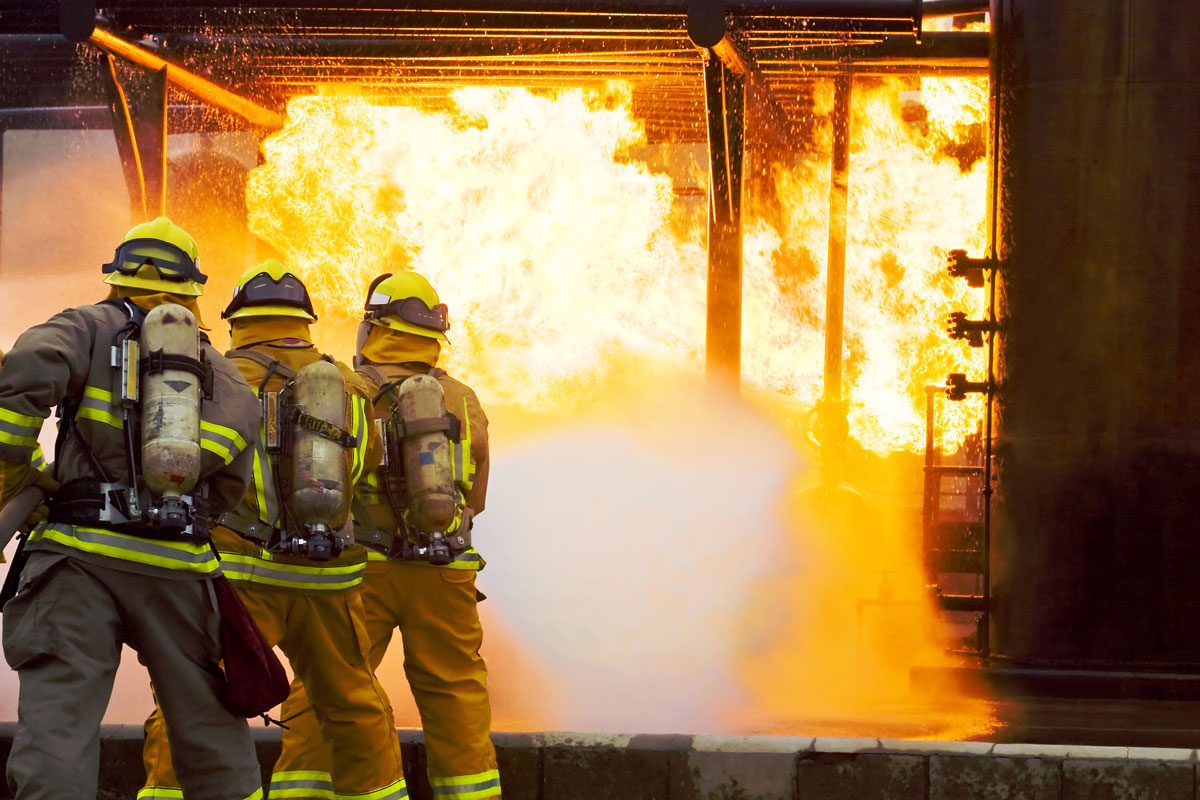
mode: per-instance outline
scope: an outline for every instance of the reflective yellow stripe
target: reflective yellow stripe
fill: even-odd
[[[102,529],[56,523],[42,523],[28,537],[28,542],[50,541],[79,551],[162,568],[208,575],[220,572],[219,563],[209,544],[197,544],[149,539]]]
[[[243,800],[262,800],[264,796],[262,787],[260,787],[254,792]]]
[[[230,451],[230,449],[202,436],[200,444],[202,448],[215,454],[222,459],[227,466],[236,458],[236,454]]]
[[[183,796],[182,789],[178,788],[166,787],[152,786],[143,788],[136,794],[137,800],[182,800]]]
[[[336,800],[403,800],[408,797],[405,779],[401,778],[386,787],[371,792],[346,794],[340,793],[335,794]]]
[[[352,463],[351,483],[358,483],[363,471],[367,447],[368,433],[366,424],[365,401],[356,395],[351,395],[352,404],[351,417],[351,435],[357,438]]]
[[[475,469],[471,456],[471,445],[472,439],[468,405],[465,397],[463,403],[463,414],[462,433],[460,442],[459,463],[460,472],[459,479],[463,486],[464,492],[469,492],[473,485]]]
[[[224,437],[232,442],[239,452],[247,446],[247,443],[243,436],[234,429],[208,421],[202,420],[201,425],[202,431],[206,431]]]
[[[37,437],[41,429],[43,418],[25,415],[5,409],[0,408],[0,443],[20,447],[34,447],[37,443]]]
[[[109,425],[119,429],[124,429],[124,422],[122,417],[112,403],[113,396],[112,392],[92,386],[85,386],[83,393],[83,398],[76,412],[76,418],[87,419]]]
[[[253,451],[254,460],[253,467],[253,483],[259,519],[271,527],[278,527],[279,512],[276,489],[273,473],[274,468],[269,455],[265,451],[260,440],[255,443]]]
[[[458,776],[445,778],[429,777],[430,785],[436,798],[452,798],[456,800],[477,800],[501,795],[499,770],[491,770],[486,772],[473,775]]]
[[[270,586],[311,590],[340,591],[360,584],[365,571],[365,563],[324,567],[314,567],[276,562],[266,550],[260,556],[222,552],[222,572],[230,580]]]
[[[330,773],[318,771],[285,771],[272,773],[269,794],[270,798],[320,798],[320,800],[335,800]]]
[[[200,446],[222,458],[225,464],[230,464],[247,446],[246,440],[235,430],[218,424],[202,420],[200,425],[201,429],[201,437]]]
[[[486,563],[473,547],[457,555],[450,563],[438,568],[447,569],[480,571]],[[366,547],[368,561],[393,561],[388,556],[372,547]],[[411,560],[393,559],[398,563],[432,567],[428,562],[420,560]]]
[[[31,428],[39,431],[45,418],[45,417],[26,415],[0,407],[0,420],[12,424]]]
[[[34,468],[40,470],[44,469],[46,465],[44,454],[42,449],[40,446],[36,446],[31,457],[31,463]]]
[[[122,419],[108,412],[90,408],[79,408],[75,416],[80,419],[87,419],[106,424],[119,429],[124,429],[124,424]]]
[[[0,428],[0,444],[12,445],[16,447],[31,448],[35,446],[38,440],[36,435],[15,435]]]

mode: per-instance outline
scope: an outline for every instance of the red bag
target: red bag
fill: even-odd
[[[223,703],[231,712],[249,718],[263,715],[285,700],[289,692],[289,682],[283,666],[247,611],[239,596],[224,576],[218,576],[213,581],[221,621],[220,630],[227,686]]]

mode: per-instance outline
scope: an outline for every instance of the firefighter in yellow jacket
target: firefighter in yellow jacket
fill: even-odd
[[[502,795],[495,753],[490,737],[490,714],[485,665],[479,653],[483,634],[477,610],[475,574],[485,563],[471,545],[471,522],[484,508],[488,474],[487,419],[473,390],[435,367],[448,327],[447,311],[428,281],[413,271],[379,277],[370,288],[356,355],[356,368],[373,389],[375,419],[386,427],[385,464],[370,472],[355,497],[355,537],[367,546],[369,559],[362,589],[373,667],[381,662],[395,630],[401,632],[406,676],[422,719],[428,775],[434,797],[443,800],[481,800]],[[414,468],[405,448],[408,438],[419,439],[421,431],[445,432],[451,446],[454,502],[443,535],[431,535],[412,524],[419,515],[410,503],[416,487],[406,484],[401,464]],[[312,715],[300,713],[283,733],[283,751],[276,770],[326,770],[329,759]],[[417,375],[433,376],[440,386],[447,414],[444,427],[438,420],[402,420],[392,410],[403,404],[404,380]],[[281,712],[288,718],[310,704],[297,680]]]
[[[244,273],[223,316],[231,321],[232,350],[226,354],[260,398],[264,421],[253,445],[253,482],[238,508],[219,516],[211,534],[224,570],[269,644],[281,646],[295,673],[310,689],[315,732],[329,744],[330,766],[319,774],[309,771],[274,775],[269,792],[270,797],[347,797],[394,800],[407,797],[398,742],[386,695],[373,674],[359,588],[368,556],[362,546],[348,543],[351,488],[365,470],[374,469],[380,461],[380,441],[367,415],[370,391],[348,366],[332,363],[313,346],[308,328],[316,317],[305,285],[273,258]],[[137,798],[179,798],[161,715],[156,711],[147,722],[144,755],[148,779]],[[314,527],[305,486],[316,486],[322,502],[329,500],[327,525]],[[315,400],[309,388],[315,386],[339,413],[339,420],[316,420]],[[315,438],[316,446],[302,457],[295,435]],[[324,463],[323,484],[312,478],[312,454]]]
[[[9,575],[16,593],[3,607],[3,646],[6,659],[19,676],[18,724],[6,771],[16,798],[94,799],[97,792],[100,723],[110,696],[124,643],[134,647],[154,682],[181,758],[180,778],[190,800],[262,798],[260,772],[246,721],[220,704],[224,688],[218,618],[211,578],[221,570],[204,525],[206,512],[221,513],[237,506],[250,480],[259,404],[239,373],[199,335],[196,300],[206,279],[197,267],[195,241],[164,217],[133,227],[104,269],[111,292],[105,302],[64,311],[22,334],[0,368],[0,502],[33,484],[51,492],[48,521],[37,525],[23,541]],[[33,469],[29,459],[42,423],[56,405],[61,415],[52,480]],[[165,470],[164,453],[176,458],[177,469]]]

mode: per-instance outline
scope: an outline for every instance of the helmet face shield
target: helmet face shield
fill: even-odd
[[[190,282],[203,285],[207,280],[207,276],[200,272],[195,260],[181,248],[160,239],[141,238],[127,240],[117,247],[113,261],[102,266],[103,274],[117,274],[134,277],[145,267],[151,267],[161,280],[179,283]]]
[[[307,289],[295,275],[285,274],[278,281],[265,271],[256,275],[242,285],[236,292],[232,300],[222,314],[222,318],[229,318],[238,311],[245,308],[260,306],[281,306],[297,309],[306,313],[313,321],[317,319]]]
[[[364,319],[368,320],[389,317],[396,317],[412,325],[444,334],[449,328],[448,307],[440,302],[431,309],[418,297],[408,297],[400,300],[395,300],[381,304],[368,303]]]

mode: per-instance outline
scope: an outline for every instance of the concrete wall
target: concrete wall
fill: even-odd
[[[1019,800],[1199,800],[1196,750],[880,740],[662,735],[630,736],[562,733],[495,734],[506,800]],[[140,726],[105,726],[99,800],[133,800],[142,778]],[[424,758],[419,731],[400,731],[412,800],[433,799],[423,778]],[[268,768],[279,752],[278,729],[257,730],[261,760]],[[12,723],[0,725],[0,757],[7,757],[13,730]]]

